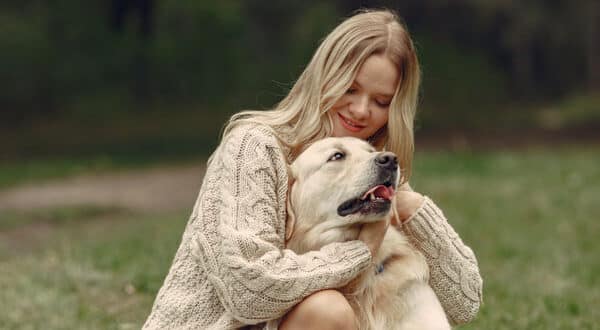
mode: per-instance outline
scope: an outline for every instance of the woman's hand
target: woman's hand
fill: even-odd
[[[377,253],[382,242],[388,227],[391,221],[387,220],[368,223],[363,225],[359,234],[358,239],[363,241],[368,247],[371,253],[371,256],[374,257]]]
[[[392,216],[391,225],[398,226],[411,217],[424,202],[424,196],[416,192],[415,193],[407,182],[400,187],[399,187],[394,197],[393,203],[394,201],[397,212],[398,218]],[[390,222],[391,221],[380,221],[363,225],[359,234],[358,239],[363,241],[369,248],[372,256],[376,256]]]
[[[397,211],[397,218],[392,216],[392,225],[397,226],[401,225],[405,221],[411,217],[424,202],[424,196],[416,192],[415,193],[407,182],[401,186],[396,193],[394,199],[395,206]]]

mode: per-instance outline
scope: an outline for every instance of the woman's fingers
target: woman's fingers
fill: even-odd
[[[372,256],[376,255],[379,248],[382,242],[386,232],[389,225],[389,220],[386,220],[369,223],[363,225],[359,234],[358,239],[363,241],[369,248],[371,252]]]
[[[413,191],[402,191],[400,190],[396,192],[395,199],[395,205],[397,213],[398,219],[396,219],[396,223],[399,224],[405,221],[410,218],[423,203],[425,199],[423,195]]]

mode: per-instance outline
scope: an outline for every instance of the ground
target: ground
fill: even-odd
[[[56,181],[39,182],[23,185],[0,191],[0,211],[9,209],[16,210],[27,210],[67,206],[88,205],[111,206],[143,211],[161,210],[165,211],[178,209],[191,206],[200,186],[204,170],[203,166],[198,164],[173,167],[162,167],[140,170],[121,171],[117,173],[109,173],[98,175],[83,175]]]

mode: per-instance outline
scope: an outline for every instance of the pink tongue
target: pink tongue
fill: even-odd
[[[383,198],[384,199],[391,200],[392,197],[394,193],[394,189],[391,187],[387,187],[383,185],[379,185],[372,188],[363,195],[362,199],[366,199],[370,193],[372,193],[377,197]]]

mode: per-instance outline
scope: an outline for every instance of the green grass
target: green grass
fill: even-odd
[[[13,222],[20,217],[27,223],[20,229],[0,230],[0,265],[0,304],[2,308],[0,315],[0,329],[139,329],[161,284],[178,243],[187,215],[182,213],[157,216],[126,215],[122,212],[87,212],[74,209],[54,211],[54,214],[64,213],[70,218],[72,214],[88,215],[79,222],[56,219],[45,219],[41,222],[28,222],[31,213],[11,216]]]
[[[600,227],[597,217],[600,213],[600,168],[600,154],[597,149],[562,148],[516,152],[465,153],[459,154],[443,153],[418,155],[416,177],[413,185],[416,190],[427,192],[436,200],[461,236],[476,252],[484,282],[484,305],[477,320],[465,329],[594,329],[600,324],[600,314],[596,306],[600,292],[598,276],[600,269],[600,244],[597,239]]]
[[[77,224],[82,223],[88,220],[93,220],[100,217],[113,217],[117,215],[129,215],[128,210],[118,207],[111,207],[91,205],[83,205],[75,207],[58,207],[47,209],[32,210],[27,212],[8,210],[2,211],[2,222],[0,222],[0,232],[5,231],[18,229],[27,225],[35,225],[46,224],[52,226]]]
[[[50,178],[58,178],[77,174],[116,168],[113,161],[110,161],[102,157],[97,157],[94,159],[51,159],[31,161],[5,161],[0,164],[0,187],[3,188],[21,183],[35,181]]]
[[[597,300],[600,295],[600,244],[596,238],[599,232],[600,197],[600,153],[593,148],[562,148],[476,153],[427,152],[417,154],[413,188],[428,195],[437,202],[462,238],[476,252],[484,282],[484,304],[477,319],[462,329],[597,329],[600,322]],[[138,214],[120,209],[83,206],[81,207],[3,214],[0,231],[0,329],[121,329],[140,328],[172,260],[190,210],[161,215]]]
[[[155,155],[135,154],[123,154],[111,153],[104,155],[82,156],[74,156],[61,158],[51,157],[52,158],[45,157],[22,160],[12,160],[0,161],[0,189],[11,187],[19,184],[37,182],[57,179],[82,174],[97,174],[111,172],[119,170],[128,170],[163,165],[167,164],[171,165],[179,163],[188,163],[192,161],[198,161],[198,155],[187,154],[171,155],[166,155],[160,152]]]

